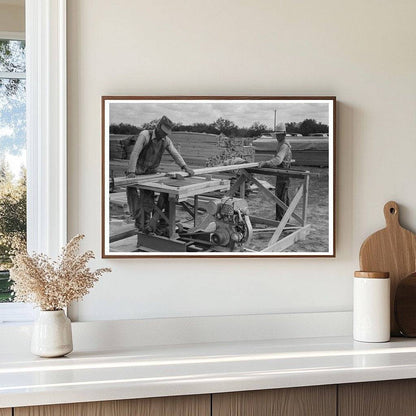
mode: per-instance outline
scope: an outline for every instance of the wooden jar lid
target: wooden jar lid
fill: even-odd
[[[367,271],[355,271],[354,273],[354,277],[361,278],[379,278],[384,279],[389,278],[389,272],[368,271]]]

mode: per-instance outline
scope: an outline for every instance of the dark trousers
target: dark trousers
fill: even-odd
[[[141,204],[143,204],[144,226],[145,230],[149,224],[150,218],[153,212],[155,195],[153,191],[143,190],[139,192],[135,186],[128,186],[126,190],[128,206],[131,216],[135,220],[135,224],[138,229],[141,229],[140,219],[142,214],[141,209]],[[168,194],[160,193],[157,204],[158,208],[169,218],[169,205]],[[166,221],[162,218],[158,223],[165,225]]]
[[[289,178],[285,178],[277,177],[276,182],[275,191],[275,195],[284,203],[285,203],[288,207],[290,203],[289,198],[289,190],[290,180]],[[278,205],[276,203],[276,220],[279,221],[282,219],[285,213],[285,210]]]
[[[126,192],[128,205],[131,217],[135,220],[135,224],[138,229],[141,229],[141,216],[144,215],[144,225],[146,226],[150,218],[151,208],[154,198],[154,192],[151,191],[147,192],[141,191],[140,194],[135,186],[127,186]],[[143,212],[142,214],[141,201],[141,197],[143,200]]]

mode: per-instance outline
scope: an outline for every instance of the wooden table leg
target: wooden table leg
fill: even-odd
[[[240,193],[239,197],[243,199],[245,199],[246,185],[246,181],[245,181],[241,183],[240,188]]]
[[[169,226],[168,232],[170,240],[171,239],[176,239],[177,236],[176,231],[176,197],[172,196],[169,196],[169,223],[168,228]]]
[[[198,226],[197,225],[198,208],[198,195],[195,195],[194,198],[194,227]]]
[[[303,226],[306,226],[307,222],[308,199],[309,195],[309,182],[310,180],[309,175],[306,175],[304,179],[303,198],[302,216],[303,222]]]
[[[143,192],[144,191],[140,190],[139,200],[140,212],[140,228],[143,233],[145,226],[145,220],[144,201],[144,197]]]

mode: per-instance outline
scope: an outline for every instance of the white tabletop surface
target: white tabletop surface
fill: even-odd
[[[5,407],[150,397],[210,393],[370,381],[409,378],[416,378],[416,340],[397,338],[388,343],[372,344],[357,343],[345,337],[287,340],[252,341],[161,346],[113,350],[75,351],[67,357],[55,359],[36,358],[29,353],[0,353],[0,407]]]

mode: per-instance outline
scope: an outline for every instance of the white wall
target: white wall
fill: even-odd
[[[86,234],[85,246],[94,250],[100,258],[100,116],[100,96],[109,95],[336,95],[338,99],[337,134],[337,257],[333,259],[199,259],[97,260],[93,265],[112,266],[113,273],[104,277],[73,314],[81,320],[318,311],[342,311],[351,309],[352,293],[351,277],[358,264],[358,253],[361,242],[369,233],[384,226],[382,209],[385,202],[392,198],[401,204],[403,224],[416,231],[416,203],[414,158],[416,150],[416,26],[414,22],[416,4],[415,0],[352,0],[345,2],[330,0],[210,0],[135,1],[131,0],[68,0],[69,150],[69,236],[81,232]]]
[[[0,4],[0,32],[25,32],[25,13],[24,6],[20,5]]]

